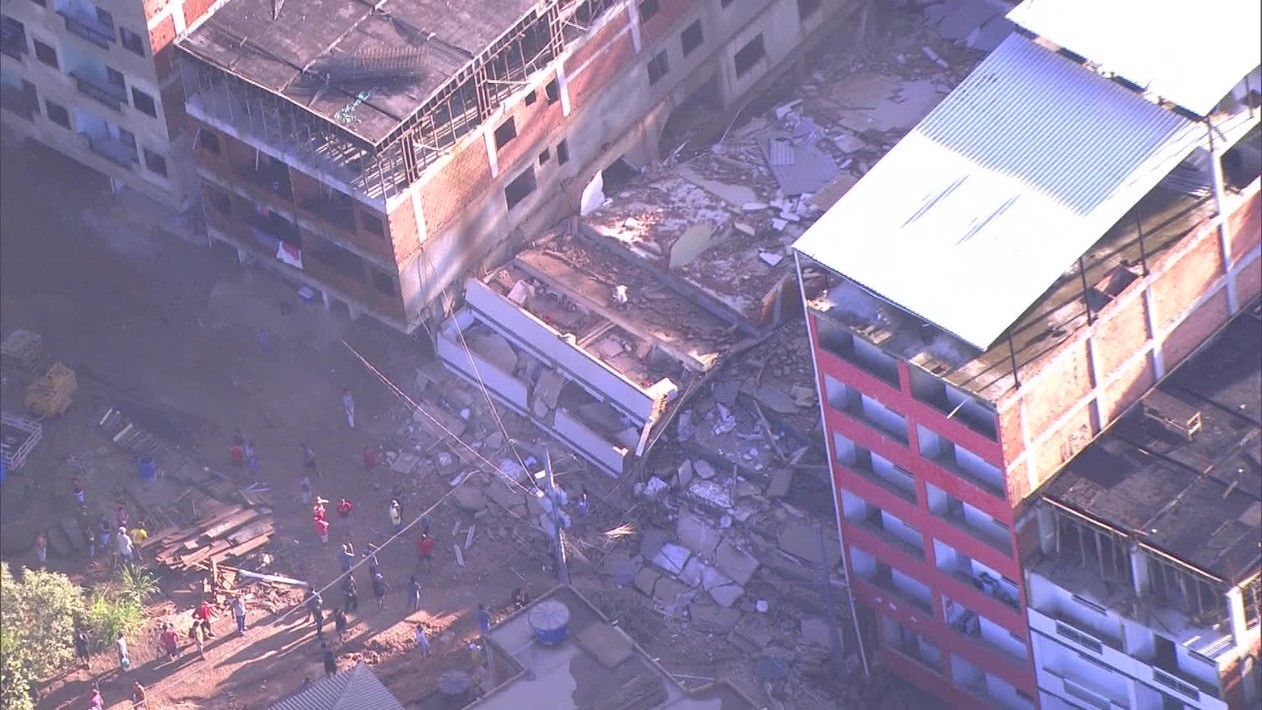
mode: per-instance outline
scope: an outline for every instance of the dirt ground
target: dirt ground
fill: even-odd
[[[362,447],[397,448],[397,432],[409,411],[343,344],[343,338],[405,390],[413,390],[416,368],[433,359],[425,338],[407,339],[366,319],[353,322],[301,301],[277,279],[237,265],[233,254],[188,243],[163,232],[159,214],[138,201],[115,198],[93,174],[45,149],[6,142],[3,146],[0,239],[0,330],[24,328],[43,334],[45,350],[77,371],[80,391],[67,415],[45,423],[44,439],[21,471],[10,473],[0,500],[4,560],[30,566],[36,529],[75,513],[69,482],[83,475],[89,503],[104,511],[119,480],[136,476],[136,465],[111,446],[92,420],[106,407],[117,407],[203,464],[247,480],[248,473],[229,466],[227,445],[238,424],[256,442],[262,481],[271,486],[277,532],[268,547],[275,573],[325,584],[338,574],[334,545],[322,546],[314,539],[309,512],[299,502],[300,442],[308,442],[319,458],[322,476],[313,480],[316,494],[334,500],[347,496],[355,503],[354,540],[359,548],[386,535],[391,488],[402,484],[405,512],[419,512],[449,488],[445,480],[400,476],[381,466],[370,478],[362,469]],[[233,636],[231,619],[220,620],[204,663],[188,655],[171,665],[154,660],[158,623],[186,617],[194,601],[191,579],[166,577],[145,629],[131,642],[133,670],[120,675],[112,652],[94,659],[94,672],[74,671],[49,683],[40,707],[77,707],[95,678],[111,705],[129,699],[132,679],[148,685],[152,707],[258,708],[297,689],[306,675],[323,676],[313,626],[303,613],[284,614],[299,598],[255,588],[246,637]],[[424,611],[410,615],[404,589],[417,564],[411,538],[381,553],[382,569],[393,588],[380,612],[368,593],[368,573],[360,571],[362,605],[338,659],[344,668],[363,657],[404,702],[429,692],[439,671],[468,661],[465,639],[476,630],[476,604],[506,607],[512,588],[525,584],[536,593],[551,586],[551,574],[542,568],[543,550],[528,549],[503,565],[518,543],[479,539],[460,569],[446,537],[457,519],[472,515],[446,503],[431,516],[439,555],[435,572],[423,576]],[[90,568],[85,556],[50,556],[49,564],[89,585],[109,574],[102,563]],[[8,369],[2,397],[5,411],[21,411],[24,380]],[[424,619],[438,652],[422,663],[414,649],[413,623]],[[355,395],[358,429],[350,431],[341,408],[344,387]],[[159,481],[152,495],[176,495],[181,491],[170,481]],[[340,594],[331,589],[325,603],[340,603]]]

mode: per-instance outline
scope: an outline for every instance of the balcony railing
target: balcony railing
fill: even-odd
[[[1009,557],[1013,555],[1011,537],[1006,535],[992,522],[986,526],[974,524],[966,518],[963,512],[949,509],[939,515],[957,528],[971,537],[981,541],[997,551]],[[987,529],[987,527],[995,528],[993,530]]]
[[[861,528],[890,545],[919,560],[924,560],[926,555],[923,543],[917,545],[885,529],[880,524],[864,519],[854,521]]]
[[[925,457],[941,468],[957,477],[966,481],[993,497],[1006,500],[1006,491],[1000,486],[989,480],[970,471],[956,461],[955,454],[951,453]]]
[[[109,135],[95,135],[82,133],[90,150],[100,156],[124,168],[129,168],[138,163],[138,155],[135,147]]]
[[[115,28],[103,22],[96,16],[77,6],[70,5],[57,11],[64,19],[68,31],[101,48],[108,49],[110,44],[116,41],[116,35]]]
[[[33,122],[37,107],[37,101],[24,91],[19,88],[5,84],[0,86],[0,107]]]
[[[927,614],[933,614],[931,601],[919,597],[913,592],[903,589],[895,580],[889,567],[882,564],[873,575],[864,581],[893,595],[899,599],[915,606]]]
[[[125,89],[110,84],[79,70],[74,70],[69,73],[75,79],[78,90],[85,95],[117,112],[122,112],[122,106],[128,102]]]

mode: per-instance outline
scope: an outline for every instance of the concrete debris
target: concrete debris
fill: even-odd
[[[745,615],[733,629],[733,634],[750,646],[757,652],[767,647],[773,639],[773,635],[764,619],[753,615]]]
[[[649,560],[653,559],[670,539],[670,535],[666,531],[656,528],[649,528],[645,529],[641,539],[640,550],[641,556]]]
[[[744,593],[744,589],[739,585],[732,583],[719,584],[706,590],[712,599],[721,606],[725,608],[730,608],[737,602]]]
[[[759,566],[758,560],[746,552],[738,548],[728,540],[723,540],[718,546],[714,554],[714,563],[718,570],[736,582],[743,585],[748,583]]]
[[[765,210],[769,208],[769,204],[762,202],[748,202],[742,205],[742,210],[745,212],[753,212]]]
[[[782,498],[787,495],[791,486],[794,474],[794,469],[780,469],[773,474],[771,482],[767,485],[766,494],[768,498]]]
[[[676,544],[667,541],[651,559],[652,563],[671,575],[678,575],[682,573],[692,553],[688,549]]]
[[[707,459],[699,459],[693,462],[693,468],[696,475],[703,479],[707,480],[713,478],[716,474],[714,467]]]
[[[462,485],[453,492],[453,497],[457,505],[461,508],[468,511],[475,512],[482,510],[486,507],[486,495],[482,489],[469,485]]]
[[[800,521],[792,521],[785,524],[777,538],[780,549],[815,566],[821,564],[821,550],[818,536],[811,525]],[[824,534],[826,561],[828,567],[832,568],[839,564],[841,557],[841,546],[834,534],[825,529]]]
[[[698,515],[688,510],[682,510],[676,522],[676,537],[679,543],[696,554],[708,558],[713,556],[722,536]]]
[[[929,59],[944,69],[948,69],[949,65],[945,60],[941,59],[931,47],[925,46],[921,49]]]
[[[688,460],[685,460],[680,463],[676,473],[675,484],[682,489],[686,489],[692,481],[694,476],[692,463]]]
[[[654,586],[661,577],[661,575],[650,567],[641,567],[635,576],[634,584],[637,589],[647,596],[654,597]]]
[[[813,193],[835,178],[839,170],[832,156],[818,148],[813,139],[805,138],[796,144],[788,134],[778,131],[770,131],[759,142],[770,170],[784,195],[799,195],[803,193]]]
[[[735,609],[712,605],[708,603],[696,603],[690,609],[692,623],[705,629],[720,634],[729,634],[741,619],[741,613]]]
[[[651,477],[646,483],[644,491],[645,496],[651,498],[657,498],[666,493],[669,489],[669,484],[660,478],[656,477]]]
[[[683,442],[691,439],[696,430],[692,420],[694,415],[692,410],[684,410],[678,417],[676,433],[679,441]]]
[[[799,632],[802,639],[808,642],[826,649],[831,648],[833,631],[829,623],[824,619],[817,617],[803,617],[800,621]]]
[[[469,347],[496,368],[506,373],[515,373],[517,366],[517,353],[507,339],[497,333],[482,333],[469,339]]]
[[[717,437],[733,430],[736,426],[737,422],[730,409],[721,402],[716,403],[717,414],[713,432]]]
[[[730,487],[710,480],[694,480],[688,489],[690,493],[705,502],[721,510],[729,510],[732,506],[732,501],[730,493]]]
[[[401,452],[391,464],[391,470],[397,473],[404,474],[412,473],[419,461],[419,456],[411,453]]]
[[[682,595],[686,594],[690,590],[686,585],[674,579],[667,577],[661,577],[656,582],[654,586],[653,597],[656,601],[664,605],[676,605]]]

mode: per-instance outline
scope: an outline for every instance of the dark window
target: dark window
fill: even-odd
[[[46,114],[51,121],[60,126],[67,129],[71,127],[69,114],[66,108],[56,103],[46,100]]]
[[[797,4],[799,12],[799,16],[801,20],[806,20],[818,12],[821,6],[821,0],[797,0]]]
[[[27,53],[27,40],[24,25],[19,21],[8,16],[0,16],[0,52],[19,60]]]
[[[231,202],[228,194],[218,188],[207,183],[203,182],[203,189],[207,202],[215,211],[225,215],[231,215]]]
[[[544,148],[544,150],[539,153],[538,160],[539,164],[542,165],[546,163],[550,160],[551,156],[549,148]]]
[[[126,129],[118,128],[119,133],[118,137],[120,141],[134,150],[137,146],[135,134]]]
[[[167,176],[167,164],[165,158],[161,155],[145,147],[143,153],[145,166],[153,172],[165,177]]]
[[[378,236],[384,237],[385,233],[383,221],[377,216],[360,212],[360,222],[365,231]]]
[[[643,22],[648,20],[659,12],[659,5],[658,0],[642,0],[639,4],[639,15],[642,22]]]
[[[46,0],[31,0],[34,4],[38,4],[37,5],[42,7],[46,7]]]
[[[511,209],[521,202],[535,190],[536,186],[534,170],[529,168],[505,187],[505,195],[508,208]]]
[[[44,43],[37,39],[33,40],[34,52],[37,59],[43,63],[55,69],[59,69],[58,57],[54,48]]]
[[[684,57],[686,56],[702,45],[704,39],[701,20],[699,18],[686,28],[681,35],[681,40]]]
[[[556,103],[559,99],[559,84],[558,80],[554,78],[545,85],[545,93],[546,99],[549,104]]]
[[[212,131],[202,128],[200,131],[198,142],[201,148],[216,155],[220,155],[220,144],[218,135]]]
[[[156,105],[154,99],[147,94],[133,87],[132,92],[133,104],[135,108],[152,117],[156,118]]]
[[[525,105],[533,105],[537,100],[537,91],[530,91],[525,97],[524,101]]]
[[[395,296],[395,286],[394,279],[389,275],[376,269],[370,269],[373,284],[376,289],[388,296]]]
[[[120,40],[123,47],[132,52],[140,56],[145,56],[144,40],[140,35],[124,27],[119,29]]]
[[[722,8],[726,8],[730,6],[734,1],[735,0],[720,0],[721,9]]]
[[[119,88],[126,88],[126,84],[124,75],[116,69],[107,66],[106,68],[107,78],[109,83]]]
[[[112,30],[115,28],[114,21],[111,13],[104,9],[97,7],[96,10],[96,14],[99,22]]]
[[[516,137],[515,120],[511,117],[495,130],[494,137],[497,148],[502,148]]]
[[[563,165],[568,162],[570,157],[568,149],[568,144],[566,140],[562,140],[557,145],[556,150],[558,165]]]
[[[736,52],[734,59],[736,72],[738,77],[741,77],[754,67],[759,61],[765,57],[765,48],[762,34],[761,33]]]
[[[650,60],[647,66],[650,85],[655,84],[663,78],[669,71],[669,66],[667,52],[663,50]]]

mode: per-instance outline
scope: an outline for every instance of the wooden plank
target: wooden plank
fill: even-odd
[[[260,535],[265,534],[270,535],[273,529],[273,522],[271,516],[266,516],[265,519],[260,520],[231,534],[227,539],[235,545],[244,543]]]
[[[220,540],[202,548],[191,554],[179,558],[179,565],[186,567],[191,567],[209,558],[213,555],[219,553],[232,547],[232,544],[224,540]]]
[[[253,521],[261,515],[259,512],[253,509],[244,509],[210,526],[204,528],[202,535],[207,538],[214,539],[221,537],[230,532],[248,523]]]
[[[212,561],[216,563],[221,563],[229,558],[243,556],[266,545],[270,540],[271,535],[262,535],[244,543],[237,545],[230,549],[213,557]]]

